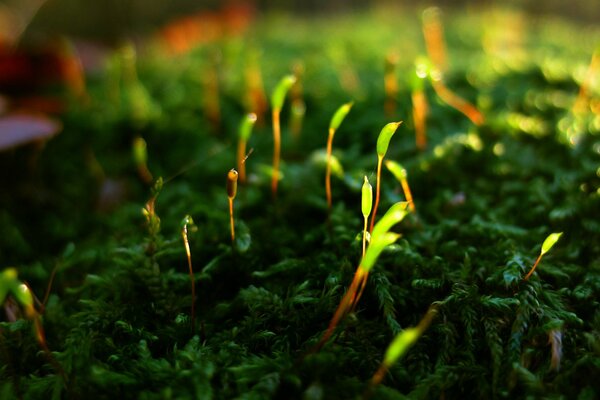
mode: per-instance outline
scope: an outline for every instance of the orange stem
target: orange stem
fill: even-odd
[[[401,181],[400,181],[406,200],[408,203],[410,209],[413,213],[415,210],[415,206],[413,200],[412,194],[409,187],[408,183],[406,179],[401,179]]]
[[[412,93],[413,111],[413,118],[415,126],[416,140],[416,145],[419,150],[425,150],[427,145],[426,128],[427,101],[425,96],[423,90],[418,90]]]
[[[538,265],[543,255],[544,254],[540,254],[536,260],[533,266],[526,276],[525,275],[524,280],[528,280],[530,276],[531,276]]]
[[[246,144],[247,146],[246,140],[241,139],[238,141],[237,154],[237,162],[240,182],[244,184],[246,180],[246,176],[245,161],[244,163],[246,152]]]
[[[280,149],[281,145],[280,118],[280,110],[274,109],[272,112],[274,144],[273,165],[272,188],[273,197],[277,197],[277,192],[279,176]]]
[[[233,203],[233,197],[228,197],[229,203],[230,223],[231,235],[232,245],[235,240],[235,233],[234,222]]]
[[[332,204],[331,181],[331,165],[332,147],[332,143],[335,131],[333,128],[330,128],[328,138],[327,145],[327,149],[326,170],[325,183],[327,202],[329,210],[331,210]]]
[[[373,209],[369,231],[371,233],[373,230],[375,222],[376,215],[380,199],[380,190],[381,172],[383,157],[378,155],[377,176],[376,195],[375,199],[375,203]]]
[[[433,81],[433,87],[437,95],[445,102],[465,115],[476,125],[481,125],[484,121],[484,117],[475,106],[457,95],[445,86],[442,81]]]
[[[187,225],[184,225],[182,235],[186,252],[188,264],[190,281],[191,283],[191,291],[192,295],[191,308],[191,322],[192,330],[195,331],[195,301],[196,297],[195,292],[195,280],[193,272],[190,247],[188,239],[187,230]]]

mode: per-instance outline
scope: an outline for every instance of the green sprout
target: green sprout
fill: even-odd
[[[362,192],[361,210],[363,215],[364,222],[362,242],[362,257],[364,260],[366,248],[368,218],[370,214],[372,209],[373,193],[372,187],[366,175],[364,177],[364,181],[361,192]]]
[[[237,192],[237,188],[238,172],[232,168],[227,175],[227,181],[226,188],[229,204],[230,223],[231,237],[232,244],[234,243],[235,239],[234,217],[233,202],[236,196]]]
[[[293,75],[287,75],[281,79],[273,91],[271,99],[272,111],[272,117],[274,141],[273,168],[272,185],[271,183],[273,195],[276,197],[279,178],[279,171],[281,140],[280,115],[285,99],[287,93],[296,81],[296,77]]]
[[[331,183],[332,153],[332,146],[333,140],[335,133],[349,112],[352,107],[353,103],[351,102],[342,105],[337,109],[332,118],[330,122],[329,129],[327,144],[327,159],[326,170],[325,183],[327,202],[329,209],[331,209],[332,205]]]
[[[133,144],[132,148],[134,161],[139,175],[143,182],[148,184],[152,182],[153,178],[147,166],[148,155],[147,154],[147,143],[140,135],[133,139]]]
[[[405,168],[399,164],[391,160],[386,160],[385,164],[387,168],[396,178],[400,183],[402,187],[404,195],[407,201],[412,212],[416,211],[411,191],[407,181],[407,172]]]
[[[257,115],[254,113],[249,113],[243,118],[239,128],[239,137],[237,151],[237,163],[239,174],[239,179],[241,183],[246,183],[246,167],[245,169],[246,151],[247,143],[251,135],[254,126],[257,120]]]
[[[189,274],[191,285],[191,292],[192,296],[191,305],[191,320],[192,332],[195,328],[195,301],[196,297],[195,292],[195,280],[192,265],[191,252],[188,237],[188,225],[190,228],[195,227],[192,217],[187,214],[182,221],[181,225],[182,227],[182,237],[184,244],[185,249],[188,263]]]
[[[376,215],[380,199],[381,177],[382,162],[387,152],[389,145],[391,139],[398,127],[403,121],[398,121],[400,122],[388,123],[383,127],[378,137],[376,149],[378,158],[377,169],[377,178],[376,191],[375,204],[373,210],[369,231],[372,232],[374,227]]]
[[[408,328],[396,335],[396,336],[386,351],[384,359],[376,373],[373,376],[370,382],[370,387],[371,389],[382,381],[390,367],[398,361],[416,342],[423,333],[428,327],[438,311],[435,305],[432,305],[417,326]]]
[[[8,268],[0,273],[0,305],[4,304],[6,299],[10,294],[24,310],[25,317],[33,322],[34,332],[36,339],[49,361],[62,378],[65,383],[67,378],[62,368],[55,359],[47,345],[45,334],[40,315],[34,306],[34,297],[28,285],[19,280],[17,272],[15,268]]]
[[[318,351],[324,346],[332,335],[341,320],[355,307],[358,302],[359,298],[357,294],[361,288],[365,285],[370,271],[375,264],[378,258],[384,249],[395,242],[401,235],[389,231],[393,226],[403,220],[405,216],[409,213],[407,202],[398,202],[391,207],[376,225],[371,234],[371,238],[370,243],[364,257],[359,265],[349,288],[340,302],[324,334],[313,350]]]
[[[546,254],[556,243],[559,239],[563,233],[562,232],[558,233],[553,233],[548,236],[544,241],[541,247],[540,253],[531,269],[524,278],[524,280],[528,280],[530,276],[531,276],[541,260],[544,254]]]

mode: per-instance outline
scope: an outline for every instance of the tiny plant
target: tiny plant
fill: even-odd
[[[155,182],[151,192],[152,194],[150,198],[147,202],[142,210],[143,215],[146,217],[148,232],[150,236],[150,241],[147,250],[149,254],[153,254],[156,249],[156,245],[157,237],[160,231],[160,227],[161,223],[160,219],[156,213],[155,208],[156,200],[162,189],[163,185],[163,180],[160,176]]]
[[[234,214],[233,203],[237,193],[237,189],[238,173],[235,169],[231,169],[227,175],[227,181],[226,188],[229,204],[230,223],[231,237],[232,244],[234,243],[235,239]]]
[[[370,388],[372,388],[380,383],[391,366],[398,361],[419,338],[428,327],[438,311],[435,306],[431,306],[425,315],[416,327],[411,327],[404,330],[397,335],[387,349],[385,354],[384,359],[376,373],[373,376],[370,382]]]
[[[191,320],[192,332],[195,328],[195,301],[196,297],[195,292],[195,280],[192,265],[191,253],[188,236],[188,226],[193,228],[194,224],[191,216],[186,215],[182,221],[181,226],[182,224],[182,237],[186,253],[188,264],[189,274],[191,285],[191,293],[192,297],[191,304]]]
[[[391,160],[386,160],[385,164],[387,168],[396,178],[400,183],[402,187],[405,198],[409,205],[411,211],[414,212],[416,211],[412,195],[407,179],[407,172],[405,168],[399,164]]]
[[[542,245],[540,253],[531,269],[524,278],[524,280],[528,280],[535,270],[542,258],[544,254],[545,254],[554,246],[561,236],[562,232],[558,233],[553,233],[548,236],[544,241]]]
[[[328,206],[330,210],[332,206],[331,181],[332,155],[332,144],[335,133],[352,107],[353,103],[352,102],[341,105],[334,114],[330,122],[327,144],[327,159],[326,164],[325,187]]]
[[[297,78],[293,75],[287,75],[281,79],[273,91],[271,99],[272,111],[272,119],[274,140],[273,169],[272,184],[271,184],[273,196],[276,197],[279,178],[279,169],[281,145],[280,113],[284,103],[286,95],[289,90],[294,84]]]
[[[138,136],[134,139],[132,149],[133,153],[133,157],[139,176],[143,182],[148,184],[152,182],[153,178],[147,166],[147,142],[140,136]]]
[[[396,131],[398,127],[403,121],[398,121],[400,122],[388,123],[383,127],[378,137],[376,149],[378,158],[377,169],[377,178],[375,202],[371,218],[370,228],[369,231],[372,232],[374,227],[376,215],[380,199],[381,181],[381,175],[382,163],[388,149],[391,138]]]
[[[22,308],[26,318],[33,322],[35,337],[46,356],[48,360],[63,379],[64,382],[67,382],[67,378],[62,368],[55,359],[47,345],[45,334],[40,315],[34,306],[34,297],[28,285],[22,282],[18,278],[16,268],[8,268],[0,273],[0,304],[1,306],[10,294]]]
[[[245,165],[246,151],[247,143],[251,135],[253,126],[254,126],[257,120],[257,115],[254,113],[249,113],[243,118],[239,128],[239,135],[237,151],[237,164],[239,175],[239,179],[241,183],[246,183],[246,170]]]
[[[416,145],[419,150],[424,151],[427,145],[426,124],[426,120],[428,109],[427,99],[425,95],[424,86],[424,80],[427,76],[426,70],[423,63],[417,62],[415,74],[413,75],[411,99],[412,99],[413,113],[413,120],[415,128],[415,133]]]
[[[301,133],[304,118],[306,110],[306,105],[303,96],[303,87],[301,79],[304,73],[304,66],[302,62],[299,61],[294,64],[293,69],[294,76],[296,77],[296,82],[290,89],[290,97],[291,101],[290,114],[290,130],[294,139],[298,139]]]
[[[376,225],[371,234],[370,243],[364,257],[358,267],[348,290],[340,302],[326,330],[321,339],[315,347],[313,351],[317,351],[325,345],[335,330],[340,321],[355,307],[358,301],[357,295],[359,288],[364,285],[363,281],[367,279],[369,272],[375,264],[378,258],[384,249],[395,242],[401,235],[389,231],[393,226],[401,221],[408,213],[408,206],[406,202],[400,202],[393,205],[386,213]]]
[[[364,221],[362,241],[362,259],[364,259],[366,250],[367,228],[368,222],[368,218],[370,214],[372,209],[373,195],[372,187],[366,175],[364,177],[364,181],[361,192],[362,196],[361,201],[361,209]]]

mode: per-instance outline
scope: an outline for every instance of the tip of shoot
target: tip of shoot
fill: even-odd
[[[339,107],[334,114],[330,122],[330,131],[333,130],[333,131],[337,130],[351,109],[354,103],[355,102],[348,102]]]
[[[237,192],[237,188],[238,172],[233,168],[228,172],[227,177],[227,183],[226,187],[227,191],[227,194],[229,198],[235,198]]]
[[[362,195],[361,210],[364,218],[368,218],[371,212],[372,208],[372,202],[373,198],[372,187],[366,175],[364,177],[364,182],[362,188]]]
[[[560,233],[553,233],[548,236],[544,241],[542,245],[541,252],[542,255],[548,252],[556,243],[560,238],[562,236],[563,232],[558,232]]]
[[[386,124],[382,129],[380,133],[378,138],[376,147],[378,156],[383,158],[387,152],[389,145],[391,139],[398,127],[403,121],[395,122]]]
[[[292,75],[287,75],[282,78],[277,85],[274,90],[271,99],[272,106],[273,110],[281,110],[287,93],[290,88],[295,84],[297,80],[296,76]]]

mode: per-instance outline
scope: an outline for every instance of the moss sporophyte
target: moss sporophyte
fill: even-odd
[[[383,160],[387,152],[389,145],[391,139],[400,124],[402,124],[402,120],[398,122],[388,123],[383,127],[378,137],[376,149],[378,158],[377,163],[377,175],[376,192],[374,208],[373,209],[369,231],[372,232],[374,227],[376,215],[380,200],[381,180],[381,172]]]
[[[562,232],[558,233],[553,233],[548,236],[544,241],[541,247],[540,253],[530,271],[526,275],[523,279],[528,280],[535,270],[542,258],[556,243],[560,238],[562,236]]]
[[[229,206],[230,223],[231,239],[232,244],[234,243],[235,239],[234,209],[233,207],[235,198],[237,193],[237,189],[238,173],[235,169],[231,169],[227,174],[227,178],[226,189],[228,198]]]
[[[339,107],[334,114],[330,122],[327,143],[327,157],[326,164],[325,185],[328,208],[331,209],[332,204],[331,183],[332,155],[332,144],[335,133],[352,107],[353,103],[349,102]]]
[[[400,202],[393,205],[380,220],[375,226],[371,234],[370,242],[364,257],[361,261],[357,269],[349,288],[341,300],[329,324],[327,329],[313,351],[318,351],[325,345],[334,332],[339,323],[357,303],[359,290],[364,285],[370,271],[383,251],[400,237],[398,233],[389,232],[391,228],[402,220],[409,212],[408,202]]]
[[[192,331],[196,330],[195,329],[195,303],[196,299],[195,290],[195,281],[192,264],[191,253],[189,242],[188,233],[188,228],[192,228],[195,227],[192,217],[187,214],[183,219],[181,224],[182,228],[181,232],[185,250],[187,259],[191,288],[191,323]]]
[[[279,81],[272,94],[271,101],[274,145],[273,160],[273,172],[271,186],[273,196],[276,198],[279,179],[279,171],[281,147],[281,135],[280,116],[287,92],[293,86],[296,81],[296,77],[293,75],[287,75]]]

